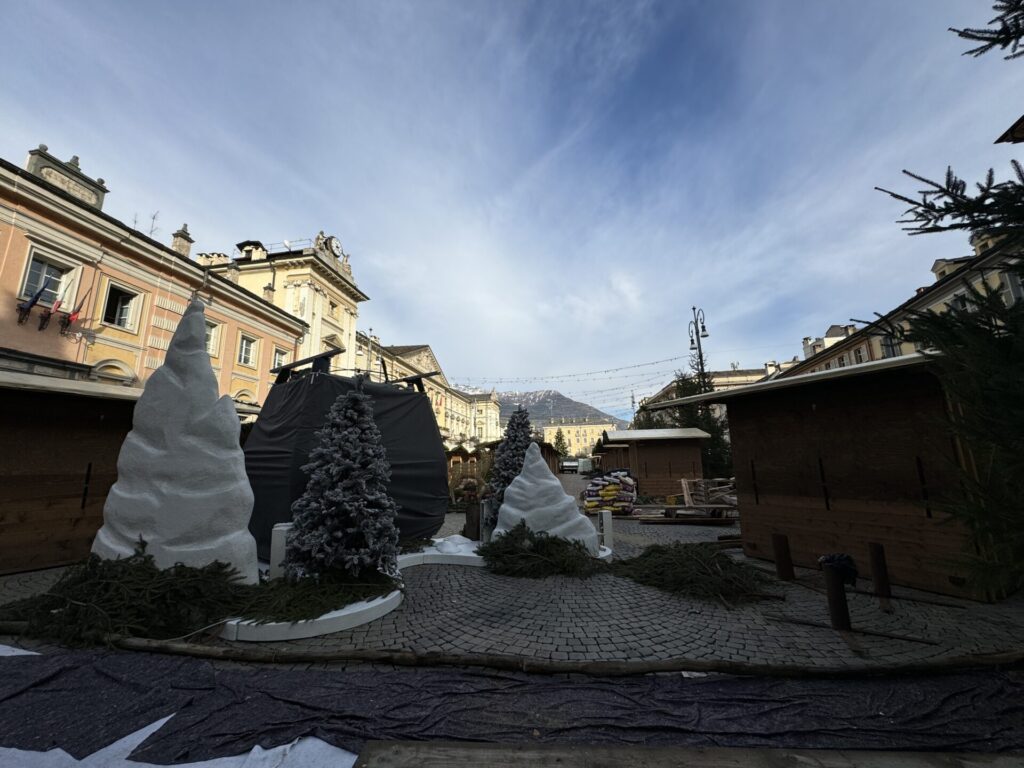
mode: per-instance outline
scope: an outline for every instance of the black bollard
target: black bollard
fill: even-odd
[[[823,564],[822,568],[824,575],[831,624],[833,629],[847,631],[851,629],[851,621],[846,597],[844,579],[844,570],[831,564]]]
[[[795,576],[794,569],[787,536],[783,534],[772,534],[772,544],[777,576],[780,580],[787,581],[795,581]]]
[[[891,588],[885,555],[884,546],[879,543],[869,543],[870,568],[871,567],[873,589],[876,596],[883,598],[891,598]]]

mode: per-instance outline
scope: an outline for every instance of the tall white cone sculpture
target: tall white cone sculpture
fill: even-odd
[[[202,304],[196,300],[186,310],[171,341],[164,363],[148,380],[134,410],[133,427],[123,443],[118,460],[118,477],[105,502],[104,521],[91,550],[104,559],[132,556],[141,536],[159,568],[168,568],[179,562],[197,568],[218,560],[236,567],[247,584],[258,580],[255,540],[248,529],[254,498],[244,467],[244,456],[239,444],[240,425],[230,396],[220,397],[205,345],[205,317]]]
[[[573,498],[566,493],[543,459],[537,443],[531,443],[527,450],[522,471],[507,488],[492,537],[496,537],[509,531],[525,519],[527,528],[535,532],[545,532],[552,536],[581,541],[590,553],[596,557],[599,553],[598,533],[588,518],[580,513]]]

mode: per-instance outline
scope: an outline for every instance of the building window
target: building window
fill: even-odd
[[[138,295],[111,284],[108,288],[103,318],[103,322],[126,329],[132,329],[134,325],[133,319],[135,306]]]
[[[838,367],[842,368],[846,366],[846,359],[845,355],[841,355],[838,359],[837,364],[838,362]]]
[[[1008,307],[1024,299],[1024,286],[1017,274],[1010,272],[1006,272],[1001,277],[999,290],[1001,291],[1004,304]]]
[[[31,298],[43,285],[49,279],[46,289],[40,297],[39,302],[43,304],[51,306],[62,293],[69,278],[71,270],[36,257],[32,257],[22,293],[22,298]]]
[[[948,303],[947,306],[952,309],[963,310],[967,310],[967,300],[965,294],[955,294]]]
[[[831,370],[831,363],[825,363],[825,367],[824,365],[825,370]]]
[[[859,364],[864,362],[863,352],[861,348],[857,348],[853,352],[855,363]]]
[[[288,353],[286,351],[275,347],[273,357],[273,368],[278,368],[286,364],[287,364]]]
[[[238,352],[238,363],[246,366],[255,367],[256,347],[257,342],[255,338],[242,334],[240,337]]]
[[[881,345],[883,358],[889,358],[901,356],[902,352],[900,342],[891,334],[885,334],[881,340]]]
[[[210,356],[216,356],[218,352],[219,332],[220,325],[206,320],[205,337],[206,350]]]

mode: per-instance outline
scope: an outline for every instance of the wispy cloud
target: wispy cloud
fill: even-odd
[[[743,3],[520,3],[386,2],[370,3],[50,3],[9,5],[8,72],[0,85],[0,151],[11,160],[42,140],[61,155],[80,154],[86,171],[109,180],[108,211],[127,220],[159,210],[165,234],[187,220],[201,250],[227,250],[240,239],[295,240],[323,229],[338,234],[351,254],[356,278],[371,297],[360,318],[388,343],[432,343],[451,380],[467,381],[586,371],[686,354],[690,305],[703,306],[711,333],[706,346],[713,366],[749,366],[799,353],[799,338],[820,333],[830,324],[888,309],[928,280],[932,258],[966,252],[962,237],[907,238],[894,223],[900,207],[872,189],[876,184],[908,189],[901,167],[939,176],[950,162],[968,178],[1008,164],[1010,150],[990,143],[1018,114],[1022,66],[997,59],[966,59],[947,26],[978,25],[985,6],[933,0],[844,4]],[[630,389],[646,395],[661,383],[656,366],[625,380],[572,382],[573,390],[622,415],[628,408]]]

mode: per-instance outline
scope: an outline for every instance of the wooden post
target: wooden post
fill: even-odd
[[[842,571],[835,567],[827,564],[822,566],[824,574],[830,619],[833,629],[841,631],[847,631],[851,630],[851,624]]]
[[[890,598],[892,593],[887,568],[884,546],[880,543],[869,543],[869,551],[873,590],[875,595],[882,598]]]
[[[795,581],[795,574],[787,536],[783,534],[772,534],[772,543],[777,576],[780,580],[787,581]]]
[[[474,541],[481,541],[481,503],[468,503],[466,507],[465,536]]]

